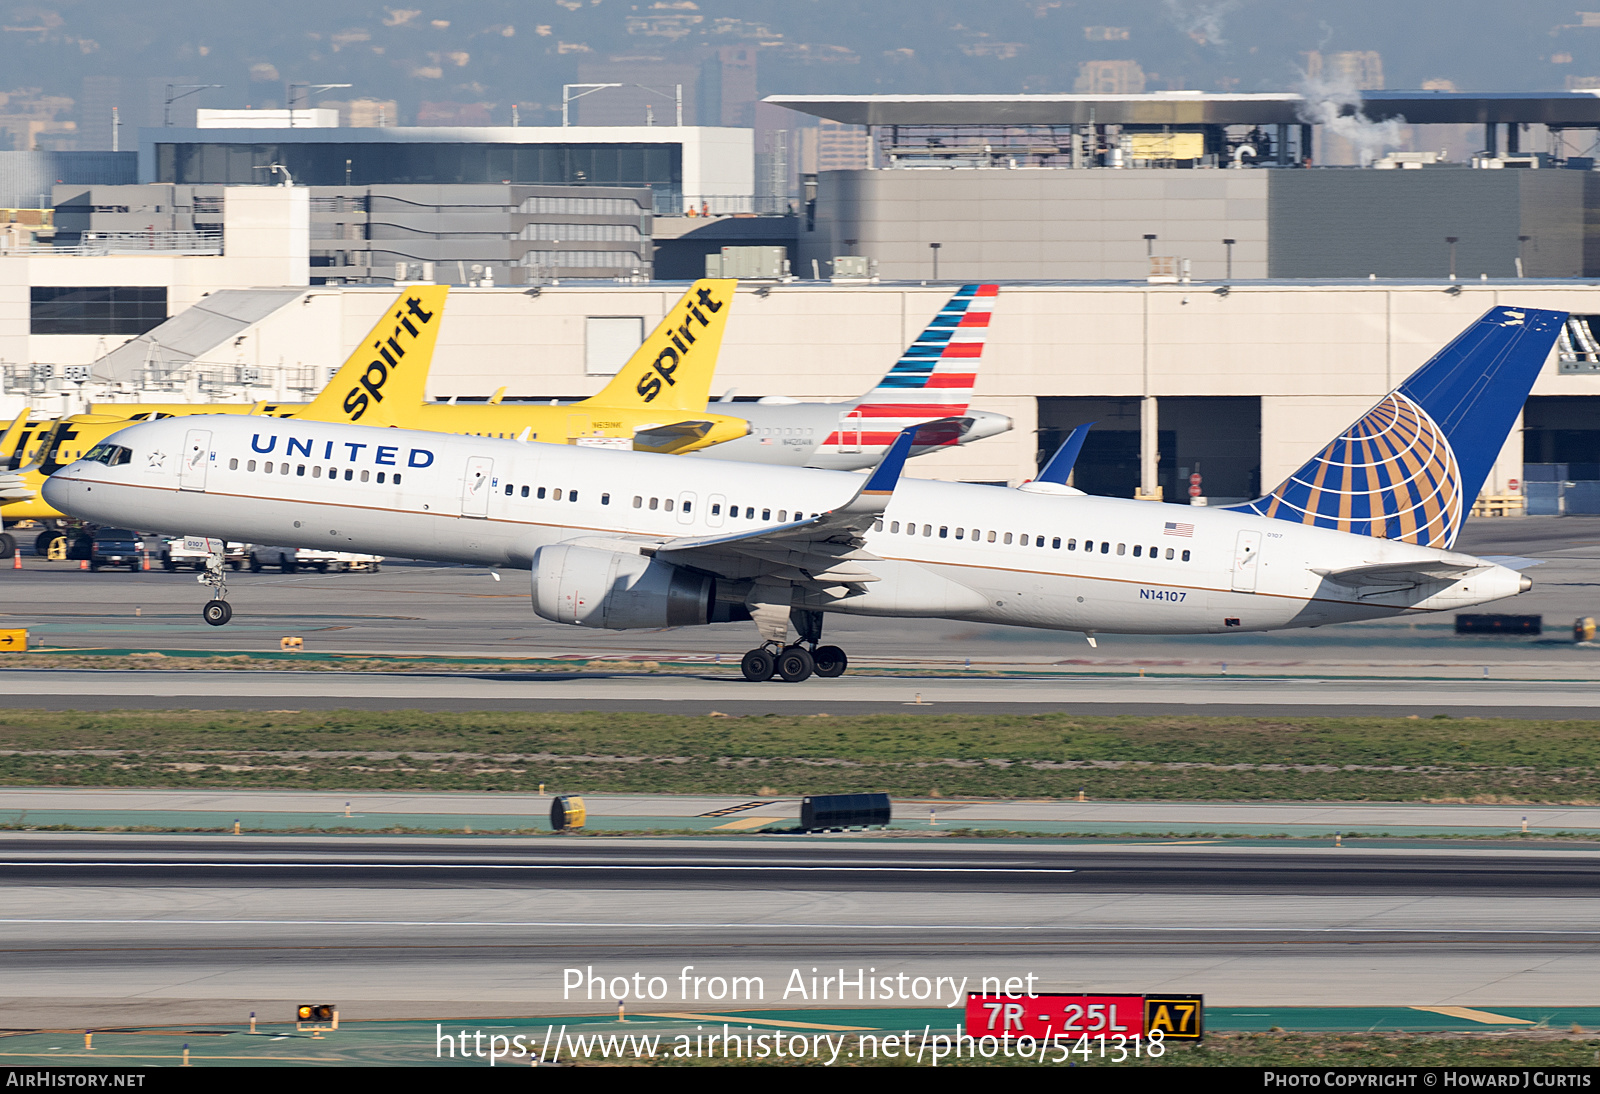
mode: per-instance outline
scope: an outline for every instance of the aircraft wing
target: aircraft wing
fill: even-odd
[[[1314,569],[1313,572],[1334,583],[1351,587],[1384,586],[1404,587],[1417,585],[1427,581],[1454,580],[1472,571],[1482,569],[1487,564],[1482,560],[1458,556],[1458,560],[1444,559],[1375,564],[1332,570]]]
[[[918,427],[903,429],[881,463],[867,477],[856,494],[841,505],[822,514],[778,525],[728,534],[686,537],[665,541],[651,553],[661,561],[691,566],[731,579],[748,579],[765,586],[807,585],[821,590],[879,580],[863,563],[878,560],[864,549],[864,536],[885,509],[916,439]]]

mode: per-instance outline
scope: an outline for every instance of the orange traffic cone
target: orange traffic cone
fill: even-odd
[[[21,556],[20,550],[13,552],[13,562],[12,569],[17,570],[22,569]]]
[[[89,565],[88,560],[80,560],[80,570],[89,570]]]
[[[144,572],[150,572],[150,559],[148,553],[144,553],[142,557],[142,568]]]

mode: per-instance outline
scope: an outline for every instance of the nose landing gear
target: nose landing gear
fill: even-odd
[[[211,539],[207,546],[215,545],[207,556],[204,571],[196,577],[197,582],[212,589],[212,599],[205,604],[201,613],[206,623],[213,626],[222,626],[229,622],[234,611],[226,598],[225,543]]]

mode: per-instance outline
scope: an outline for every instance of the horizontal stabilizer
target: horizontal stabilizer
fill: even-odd
[[[694,444],[704,438],[716,424],[708,420],[685,420],[636,430],[633,435],[633,450],[665,454],[674,454],[681,447]]]
[[[1529,558],[1520,556],[1481,556],[1484,561],[1515,571],[1520,571],[1542,565],[1549,560]]]
[[[0,472],[0,502],[6,503],[29,500],[35,496],[35,491],[27,485],[23,475],[18,472]]]
[[[1351,567],[1335,570],[1313,569],[1314,573],[1333,583],[1353,587],[1384,586],[1413,586],[1430,581],[1453,581],[1470,572],[1485,568],[1484,560],[1461,557],[1461,561],[1441,560],[1418,560]]]

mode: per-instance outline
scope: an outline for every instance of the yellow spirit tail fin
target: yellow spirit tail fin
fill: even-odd
[[[601,393],[577,404],[581,406],[704,412],[736,285],[735,279],[702,279],[694,283]]]
[[[449,286],[411,286],[401,293],[313,402],[293,416],[300,419],[380,426],[416,427]]]

